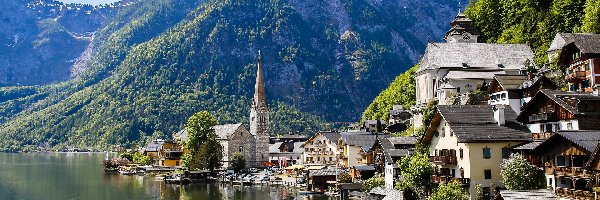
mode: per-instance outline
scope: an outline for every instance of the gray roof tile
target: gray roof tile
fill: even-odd
[[[420,67],[418,71],[429,69],[452,68],[479,68],[483,70],[490,70],[501,71],[504,69],[522,69],[526,60],[533,60],[533,52],[527,45],[521,44],[499,44],[477,43],[429,43],[426,50],[425,54],[420,62]]]

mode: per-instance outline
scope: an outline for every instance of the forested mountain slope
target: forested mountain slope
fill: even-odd
[[[79,77],[63,83],[37,87],[6,87],[0,89],[0,150],[9,151],[42,147],[79,146],[104,147],[114,144],[126,144],[155,135],[169,134],[182,128],[186,119],[196,111],[207,110],[215,114],[221,123],[247,122],[255,75],[257,50],[261,49],[268,100],[272,110],[271,118],[273,134],[294,131],[311,133],[320,129],[328,128],[325,122],[358,120],[360,113],[374,96],[399,74],[415,63],[428,40],[440,40],[445,32],[447,23],[457,12],[457,2],[437,1],[407,1],[337,0],[327,1],[309,0],[301,1],[261,0],[253,1],[231,0],[218,1],[172,0],[145,0],[123,9],[94,35],[92,56],[77,69]]]

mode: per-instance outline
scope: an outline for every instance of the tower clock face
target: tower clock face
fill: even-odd
[[[466,33],[464,34],[463,35],[463,40],[468,41],[470,40],[470,35]]]

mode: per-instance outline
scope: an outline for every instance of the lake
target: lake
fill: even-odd
[[[0,199],[36,200],[41,199],[84,199],[88,200],[103,199],[163,199],[167,200],[174,199],[196,199],[200,200],[219,199],[252,200],[281,199],[309,199],[314,200],[329,199],[325,196],[302,196],[282,186],[246,186],[242,187],[216,183],[198,183],[179,186],[181,185],[166,184],[162,181],[155,181],[153,177],[133,175],[129,176],[112,173],[104,173],[101,164],[105,154],[93,153],[22,153],[16,154],[0,153]]]

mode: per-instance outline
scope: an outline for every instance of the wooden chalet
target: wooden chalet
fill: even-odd
[[[557,33],[548,51],[549,55],[549,58],[556,58],[559,66],[566,68],[566,79],[569,84],[569,91],[592,92],[594,86],[600,84],[600,34],[574,33]]]
[[[526,75],[522,74],[497,74],[490,83],[488,89],[489,99],[487,104],[494,105],[508,105],[517,113],[521,113],[521,107],[524,105],[542,89],[557,89],[556,85],[542,73],[538,74],[530,74]]]
[[[581,199],[594,199],[595,195],[591,188],[594,182],[594,170],[590,170],[586,165],[590,161],[590,157],[597,147],[600,140],[600,131],[569,130],[571,131],[559,131],[533,149],[531,153],[539,156],[544,165],[545,174],[547,187],[555,191],[557,195],[564,198]],[[591,168],[596,167],[591,164]]]

